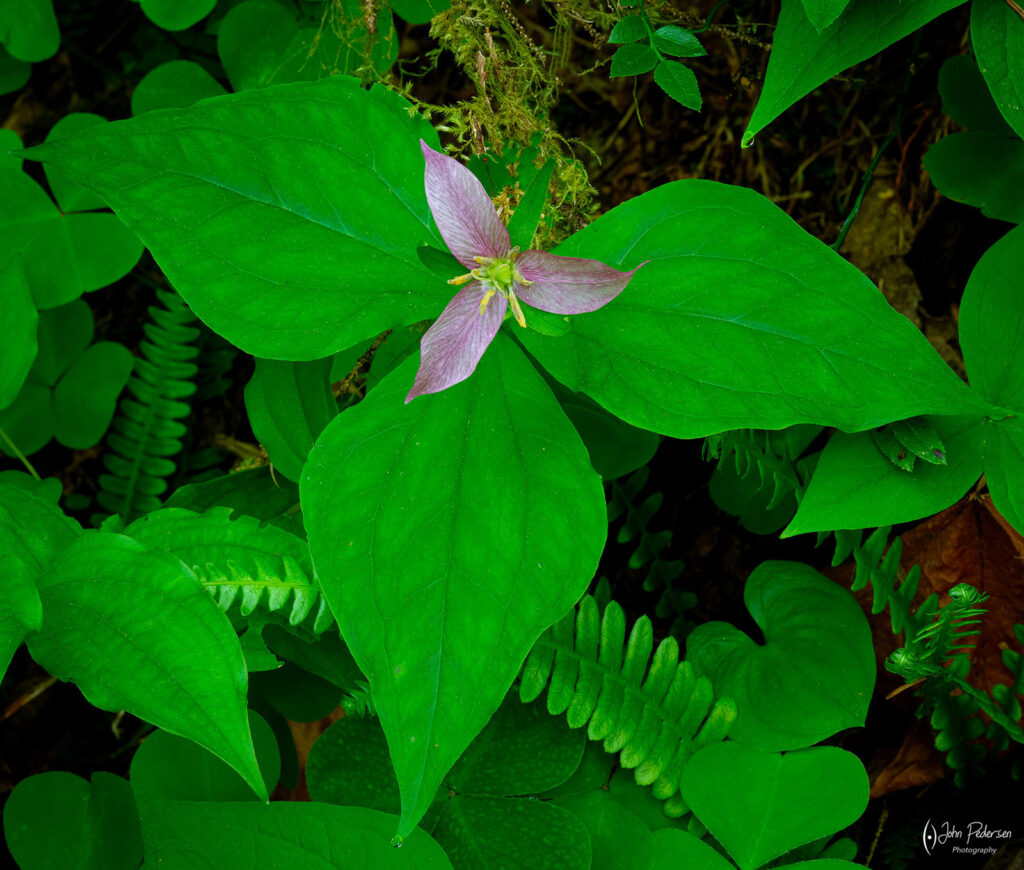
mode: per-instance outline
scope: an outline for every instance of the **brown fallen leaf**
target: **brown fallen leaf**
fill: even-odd
[[[896,754],[880,772],[872,777],[870,797],[875,798],[907,788],[922,787],[944,778],[945,772],[942,758],[935,748],[933,735],[930,727],[922,721],[917,721],[907,733]]]

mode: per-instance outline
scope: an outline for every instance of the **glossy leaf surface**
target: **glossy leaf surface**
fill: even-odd
[[[556,253],[597,258],[616,268],[633,268],[648,260],[617,299],[594,313],[571,318],[571,331],[558,339],[525,329],[517,335],[529,351],[568,388],[586,393],[629,424],[676,437],[690,438],[742,427],[777,428],[808,421],[854,431],[922,413],[964,413],[978,403],[908,320],[894,311],[863,274],[800,228],[776,206],[752,191],[706,181],[681,181],[662,186],[613,209],[561,245]]]
[[[189,569],[171,555],[147,550],[127,537],[96,533],[76,539],[37,581],[44,612],[43,628],[29,639],[29,649],[35,659],[55,677],[74,682],[93,705],[111,711],[126,710],[170,732],[184,736],[209,749],[238,771],[261,798],[267,795],[253,751],[246,714],[246,670],[232,626]]]
[[[433,129],[408,117],[395,95],[362,90],[354,79],[332,78],[315,83],[286,85],[212,99],[188,108],[168,110],[97,127],[31,152],[99,193],[141,239],[196,314],[234,344],[259,356],[292,360],[321,358],[395,325],[437,315],[451,294],[420,262],[415,247],[425,241],[440,246],[426,202],[419,137],[437,143]],[[361,136],[348,135],[357,126]]]
[[[606,512],[599,477],[592,471],[583,445],[540,376],[508,338],[499,333],[471,378],[448,390],[403,404],[419,359],[409,359],[371,392],[363,402],[333,420],[309,456],[301,488],[311,549],[323,588],[355,660],[369,680],[404,798],[401,834],[410,831],[428,807],[444,775],[498,707],[534,640],[579,598],[593,574],[606,536]],[[360,476],[344,473],[355,466],[364,471]]]

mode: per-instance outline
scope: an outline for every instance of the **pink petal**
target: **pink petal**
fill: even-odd
[[[466,379],[472,374],[484,352],[500,328],[508,302],[499,293],[492,296],[483,316],[480,311],[480,304],[485,294],[485,289],[480,281],[473,281],[455,296],[423,337],[421,344],[421,363],[413,386],[406,399],[406,404],[419,395],[439,392]]]
[[[561,256],[539,251],[532,250],[520,253],[515,262],[522,278],[533,283],[529,285],[515,284],[515,295],[532,307],[558,314],[575,314],[593,311],[605,305],[623,290],[639,267],[629,272],[619,271],[596,260]]]
[[[425,186],[428,203],[441,234],[452,253],[462,264],[471,269],[478,267],[473,257],[505,257],[510,249],[510,239],[507,229],[498,217],[494,207],[482,184],[467,167],[455,160],[432,150],[420,139],[425,162]]]

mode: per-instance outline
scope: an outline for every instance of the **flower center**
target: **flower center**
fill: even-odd
[[[514,285],[519,284],[527,285],[533,283],[523,278],[515,264],[515,260],[520,248],[515,247],[504,257],[473,257],[479,266],[467,274],[448,280],[449,284],[458,285],[473,280],[479,280],[486,291],[480,302],[480,315],[484,315],[492,298],[499,293],[508,301],[511,312],[520,326],[525,327],[525,319],[520,305],[514,291]]]

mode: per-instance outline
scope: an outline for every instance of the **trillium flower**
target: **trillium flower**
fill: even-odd
[[[535,250],[521,251],[511,246],[510,236],[480,181],[462,163],[432,150],[421,140],[425,163],[425,186],[428,203],[440,233],[454,257],[470,271],[447,282],[463,286],[423,337],[421,344],[421,363],[413,386],[406,399],[407,403],[419,395],[438,392],[469,378],[500,327],[508,309],[522,328],[526,323],[520,300],[532,307],[556,314],[570,315],[593,311],[608,303],[626,287],[636,270],[622,272],[595,260],[561,256]]]

